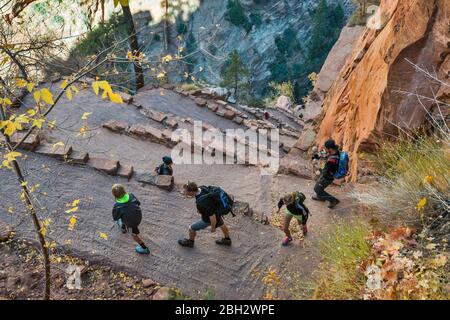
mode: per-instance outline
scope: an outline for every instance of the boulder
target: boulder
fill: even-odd
[[[217,103],[209,101],[207,105],[208,109],[212,111],[212,112],[216,112],[218,110],[219,106]]]
[[[117,172],[117,176],[129,179],[131,179],[132,176],[134,172],[134,170],[133,166],[129,165],[125,165],[121,164]]]
[[[288,110],[289,109],[292,107],[292,103],[288,97],[283,95],[278,98],[275,107],[276,105],[276,108]]]
[[[280,162],[279,173],[296,175],[305,179],[313,179],[311,172],[311,168],[308,162],[304,159],[297,157],[287,156],[282,158]]]
[[[251,217],[253,213],[249,205],[249,203],[240,201],[235,201],[232,209],[234,214],[235,213],[236,215],[240,214],[244,215],[249,216]]]
[[[13,237],[14,233],[14,229],[10,226],[0,221],[0,243],[3,242],[5,242],[9,240]]]
[[[205,107],[207,104],[207,100],[206,100],[202,98],[195,98],[194,100],[197,105],[201,107]]]
[[[139,182],[146,184],[153,185],[155,185],[156,177],[156,175],[152,174],[153,173],[137,171],[135,174],[135,179]]]
[[[126,122],[114,120],[111,120],[101,125],[105,128],[111,131],[120,133],[124,132],[128,128],[128,124]]]
[[[218,103],[220,105],[225,106],[229,103],[226,103],[228,102],[218,99],[214,101],[216,101],[216,103]]]
[[[119,92],[119,94],[124,102],[128,104],[132,103],[133,101],[133,97],[129,94],[123,92]]]
[[[174,177],[169,175],[158,175],[155,182],[158,187],[162,189],[169,190],[169,191],[173,189],[174,181]]]
[[[171,297],[171,289],[167,287],[161,287],[153,294],[152,299],[153,300],[169,300]]]
[[[36,134],[32,133],[23,141],[19,147],[21,149],[32,151],[34,151],[40,144],[40,138],[39,134]],[[10,140],[12,144],[16,144],[25,136],[25,132],[17,132],[11,136]]]
[[[160,130],[151,126],[147,125],[145,128],[146,135],[150,140],[158,143],[166,141],[165,140],[163,134],[164,133]]]
[[[227,112],[223,109],[220,109],[216,111],[216,114],[219,116],[223,117],[225,116],[225,112]]]
[[[118,171],[120,165],[119,161],[115,160],[111,160],[106,158],[101,158],[93,157],[95,158],[90,157],[88,162],[87,163],[87,164],[95,169],[103,172],[110,175],[116,175]]]
[[[36,153],[63,160],[67,159],[70,154],[72,151],[72,147],[70,146],[55,146],[51,144],[45,143],[39,146],[35,151]]]
[[[294,147],[299,149],[303,151],[306,151],[314,144],[316,136],[316,132],[315,131],[311,129],[306,129],[308,130],[303,131],[299,138],[299,140],[295,143]]]
[[[86,164],[89,159],[89,154],[85,152],[79,151],[72,151],[69,156],[68,158],[68,162],[72,164]]]
[[[224,117],[229,120],[231,120],[235,117],[236,113],[234,111],[230,110],[226,110],[224,114]]]

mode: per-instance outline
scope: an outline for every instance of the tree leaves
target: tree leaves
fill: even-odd
[[[123,100],[119,93],[114,93],[110,85],[107,81],[103,80],[101,81],[96,81],[92,83],[92,87],[95,94],[98,95],[101,88],[103,90],[102,97],[102,99],[107,99],[105,98],[109,97],[110,101],[114,103],[123,103]]]
[[[53,105],[54,103],[53,96],[51,92],[46,88],[42,88],[40,91],[41,93],[41,97],[44,102],[50,105]]]
[[[92,114],[91,112],[87,112],[83,113],[83,114],[81,118],[83,120],[87,120],[88,116]]]
[[[9,169],[13,169],[12,168],[10,165],[11,162],[16,161],[17,158],[22,156],[23,155],[19,152],[13,151],[4,155],[4,159],[2,163],[2,167],[5,167]]]
[[[106,233],[100,232],[99,231],[99,235],[101,239],[108,240],[108,235]]]

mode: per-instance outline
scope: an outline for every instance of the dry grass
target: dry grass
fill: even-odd
[[[371,230],[367,225],[353,222],[349,223],[345,222],[339,222],[331,227],[329,232],[320,243],[320,249],[323,259],[319,272],[318,282],[313,299],[361,299],[361,292],[365,283],[365,277],[362,271],[361,266],[368,258],[370,254],[370,247],[366,240]]]

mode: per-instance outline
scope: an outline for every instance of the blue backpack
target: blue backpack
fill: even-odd
[[[346,176],[348,172],[349,168],[349,156],[347,152],[340,152],[339,158],[339,162],[338,171],[334,174],[334,178],[336,179],[340,179]]]
[[[198,211],[202,213],[205,212],[209,212],[213,210],[216,213],[221,216],[228,215],[226,214],[231,213],[234,218],[235,215],[232,210],[234,202],[233,198],[228,195],[223,189],[219,187],[211,186],[206,187],[202,186],[201,189],[205,191],[205,194],[199,197],[196,202]]]

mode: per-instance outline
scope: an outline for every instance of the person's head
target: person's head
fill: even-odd
[[[293,203],[295,199],[295,197],[294,193],[290,193],[286,195],[283,198],[284,203],[287,205],[289,205]]]
[[[167,166],[171,166],[173,165],[173,161],[172,158],[168,156],[164,156],[162,159],[164,164],[169,165]]]
[[[329,154],[335,154],[339,147],[336,145],[335,141],[331,139],[330,139],[325,142],[324,147]]]
[[[183,186],[183,190],[185,195],[192,197],[196,195],[198,191],[198,185],[194,182],[189,182]]]
[[[125,188],[123,185],[119,184],[114,184],[112,187],[112,192],[113,196],[117,199],[119,199],[125,196],[126,193]]]

